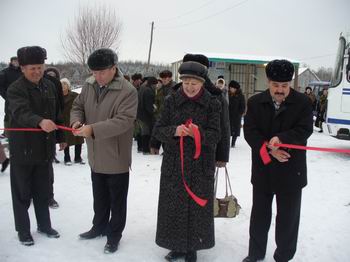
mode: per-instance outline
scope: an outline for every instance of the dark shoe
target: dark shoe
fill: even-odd
[[[106,245],[104,247],[104,253],[109,254],[116,252],[118,250],[119,242],[120,241],[116,242],[113,242],[107,241]]]
[[[59,206],[58,202],[53,198],[49,200],[49,207],[53,209],[57,209]]]
[[[9,158],[5,158],[7,159],[2,163],[1,172],[4,172],[7,168],[9,164],[10,161]]]
[[[103,236],[106,234],[103,231],[94,229],[93,227],[91,230],[90,228],[90,230],[79,235],[80,239],[85,240],[93,239],[97,237]]]
[[[49,238],[59,238],[60,236],[60,235],[55,229],[51,228],[50,228],[46,230],[39,228],[37,229],[38,233],[43,234],[47,234],[45,235]]]
[[[188,253],[187,251],[185,258],[185,262],[196,262],[197,260],[197,252],[195,251],[189,251]]]
[[[263,258],[259,259],[255,257],[251,256],[248,256],[241,261],[243,262],[256,262],[262,260],[263,260]]]
[[[72,166],[72,162],[70,161],[66,161],[63,163],[67,166]]]
[[[174,251],[170,251],[165,257],[166,260],[169,261],[174,261],[178,259],[183,258],[186,256],[186,253],[182,252]]]
[[[78,159],[74,161],[77,165],[78,164],[84,165],[85,163],[86,162],[82,159]]]
[[[26,246],[29,246],[34,245],[34,241],[32,235],[28,232],[20,232],[19,231],[18,236],[20,243]]]
[[[61,162],[55,157],[53,158],[53,162],[57,164]]]
[[[324,131],[322,130],[317,131],[320,133],[321,133]]]

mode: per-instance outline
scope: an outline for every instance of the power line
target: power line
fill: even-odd
[[[165,23],[169,21],[170,21],[186,16],[203,8],[211,4],[216,1],[218,0],[211,1],[213,0],[211,0],[204,3],[204,4],[200,6],[190,10],[182,14],[168,19],[163,20],[159,20],[156,22],[161,23]]]
[[[224,10],[217,12],[213,14],[200,19],[195,21],[183,24],[177,25],[177,26],[159,27],[158,28],[162,29],[160,30],[173,29],[188,26],[211,18],[228,11],[241,5],[251,0],[244,0],[229,7]]]

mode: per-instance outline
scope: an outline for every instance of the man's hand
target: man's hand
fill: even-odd
[[[64,143],[60,143],[59,146],[59,151],[60,151],[64,150],[67,146],[67,143],[63,142]]]
[[[48,119],[42,119],[44,120],[40,121],[39,125],[42,130],[48,133],[49,133],[57,129],[57,126],[56,125],[52,120]]]
[[[159,155],[159,149],[155,148],[150,147],[152,148],[150,148],[150,153],[153,155]]]
[[[277,136],[273,137],[272,137],[269,142],[267,146],[269,148],[273,151],[278,149],[280,147],[276,146],[273,145],[277,144],[281,144],[281,142]]]
[[[276,159],[280,162],[287,162],[290,157],[291,157],[290,154],[285,151],[280,149],[278,149],[270,151],[270,154]]]
[[[79,128],[82,126],[81,122],[77,121],[73,123],[71,127],[74,129],[78,129]]]
[[[87,138],[92,136],[93,134],[93,130],[91,126],[92,125],[86,125],[81,127],[77,129],[75,129],[77,130],[73,132],[73,135],[77,136],[81,136]]]
[[[227,162],[220,161],[216,161],[216,167],[221,168],[226,166]]]

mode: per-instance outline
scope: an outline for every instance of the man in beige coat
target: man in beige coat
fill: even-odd
[[[116,53],[110,49],[98,49],[91,54],[88,59],[88,65],[93,75],[87,79],[81,93],[73,103],[71,114],[71,126],[77,130],[74,135],[86,137],[89,164],[91,168],[91,173],[94,203],[93,204],[94,212],[93,225],[90,230],[79,235],[81,239],[92,239],[102,235],[107,235],[107,242],[104,248],[104,253],[114,253],[117,249],[126,223],[127,197],[129,181],[129,170],[131,163],[131,151],[134,125],[137,109],[137,90],[118,73]]]

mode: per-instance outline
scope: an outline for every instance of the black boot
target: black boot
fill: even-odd
[[[182,252],[174,251],[170,251],[165,257],[166,260],[169,261],[176,261],[177,259],[184,258],[186,255],[186,253]]]
[[[106,245],[104,247],[104,253],[109,254],[116,252],[118,250],[119,242],[118,240],[117,242],[111,241],[107,241]]]
[[[188,253],[187,251],[185,258],[185,262],[196,262],[197,260],[197,252],[195,251],[189,251]]]
[[[55,229],[51,228],[50,228],[46,230],[39,228],[37,229],[38,233],[45,234],[47,237],[52,238],[59,238],[60,236],[60,235]]]
[[[9,158],[6,158],[4,162],[2,164],[1,168],[1,172],[4,172],[7,168],[9,164],[10,161]]]
[[[263,260],[263,258],[259,259],[255,257],[251,256],[248,255],[247,257],[242,260],[242,262],[256,262],[262,260]]]
[[[34,241],[32,235],[28,232],[18,232],[18,236],[20,243],[26,246],[29,246],[34,245]]]
[[[97,237],[103,236],[105,235],[104,231],[93,228],[90,229],[90,230],[79,235],[80,237],[80,239],[86,240],[93,239]]]

